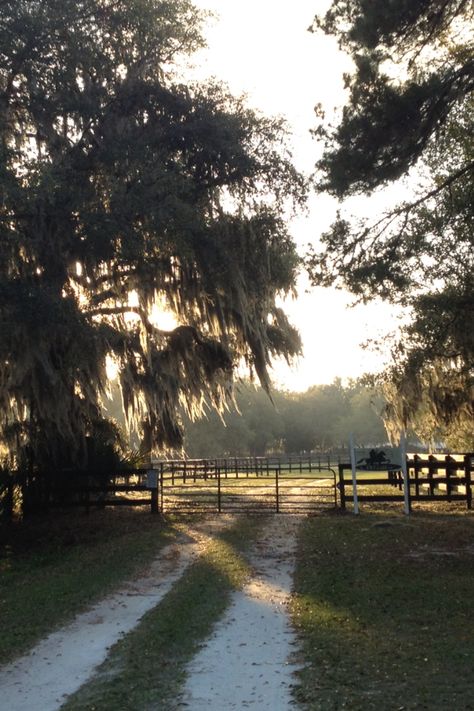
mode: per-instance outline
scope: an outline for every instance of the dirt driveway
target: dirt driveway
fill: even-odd
[[[300,516],[283,516],[273,515],[251,554],[252,577],[243,591],[235,592],[224,618],[218,622],[213,634],[189,666],[187,682],[181,700],[181,707],[195,710],[217,711],[249,708],[279,711],[294,707],[290,693],[293,674],[296,668],[290,661],[296,642],[288,620],[287,603],[291,589],[297,528],[301,520]],[[209,541],[216,530],[231,523],[232,517],[223,516],[190,527],[178,542],[164,549],[152,565],[146,576],[131,582],[76,619],[73,623],[51,634],[24,656],[0,670],[0,696],[3,708],[13,711],[58,711],[66,698],[92,677],[96,669],[105,659],[109,649],[118,639],[136,626],[147,611],[157,605]]]

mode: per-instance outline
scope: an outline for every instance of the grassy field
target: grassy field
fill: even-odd
[[[306,519],[301,534],[292,611],[293,619],[301,638],[303,668],[296,693],[302,708],[323,711],[339,709],[388,711],[418,709],[433,711],[474,709],[474,681],[471,670],[474,657],[474,627],[471,604],[474,594],[474,518],[460,505],[443,509],[440,504],[420,509],[407,519],[401,513],[400,506],[376,509],[372,504],[359,518],[351,515],[321,516]]]
[[[35,518],[26,523],[14,525],[2,533],[0,548],[0,664],[24,651],[53,628],[69,620],[78,612],[110,591],[122,581],[136,574],[152,560],[162,546],[174,540],[178,532],[172,520],[150,515],[148,511],[120,510],[92,511],[89,515],[73,512],[46,518]]]

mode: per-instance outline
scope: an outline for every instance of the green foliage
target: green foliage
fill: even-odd
[[[283,219],[290,200],[296,209],[304,203],[306,187],[285,147],[284,123],[258,115],[218,84],[183,86],[172,71],[175,62],[203,45],[201,30],[206,17],[187,0],[43,0],[4,1],[0,29],[0,436],[14,464],[86,462],[85,440],[102,426],[101,402],[107,385],[106,357],[115,360],[128,423],[133,422],[145,451],[182,443],[178,411],[182,406],[192,417],[202,409],[203,397],[220,409],[231,394],[233,368],[243,359],[268,389],[267,368],[272,354],[294,355],[300,349],[299,338],[275,303],[276,296],[294,288],[298,258]],[[150,317],[153,307],[172,311],[179,325],[172,332],[159,329]]]
[[[284,452],[291,453],[326,450],[347,446],[350,432],[359,446],[381,444],[387,439],[380,413],[384,403],[378,392],[356,381],[345,388],[337,381],[331,385],[314,386],[303,393],[273,392],[274,405],[263,390],[244,383],[236,396],[237,411],[231,410],[223,415],[224,422],[214,413],[196,422],[185,422],[185,449],[188,456],[205,458],[214,456],[239,455],[261,456],[273,452]]]
[[[474,413],[474,344],[468,324],[472,319],[474,300],[473,268],[474,182],[473,102],[474,72],[472,24],[474,20],[473,4],[462,0],[395,0],[389,4],[362,0],[334,0],[326,16],[318,20],[314,26],[335,35],[354,60],[355,72],[347,78],[349,97],[338,126],[317,131],[326,141],[326,150],[319,164],[321,174],[320,187],[344,198],[358,192],[367,193],[406,174],[413,165],[417,167],[420,184],[410,201],[403,202],[382,215],[375,223],[339,217],[323,239],[323,252],[309,255],[308,266],[315,283],[328,285],[334,283],[347,287],[363,301],[378,296],[409,308],[413,318],[394,347],[394,361],[386,376],[387,392],[392,401],[387,414],[394,431],[407,426],[428,403],[437,424],[471,421]]]
[[[389,3],[378,0],[335,0],[324,18],[316,18],[314,28],[336,36],[341,47],[350,53],[355,65],[354,74],[345,78],[349,96],[340,125],[326,133],[327,147],[319,166],[328,178],[322,186],[341,197],[356,192],[371,190],[384,182],[398,178],[419,159],[432,136],[444,125],[452,110],[472,91],[474,78],[474,61],[468,47],[458,47],[470,33],[469,23],[474,19],[472,4],[467,0],[394,0]]]
[[[472,433],[465,438],[464,449],[473,436],[472,418],[474,413],[474,339],[470,327],[474,305],[474,284],[472,276],[474,247],[474,170],[463,176],[430,200],[421,202],[415,209],[397,239],[401,254],[398,263],[409,269],[408,288],[412,289],[405,298],[413,313],[412,322],[404,329],[403,340],[398,346],[396,359],[387,374],[387,392],[392,391],[391,406],[387,414],[394,429],[420,419],[420,413],[431,413],[437,428],[446,433],[458,427]],[[464,154],[466,162],[474,160],[472,98],[447,124],[445,133],[427,155],[434,183],[439,184],[455,162]],[[420,282],[426,286],[419,289]]]

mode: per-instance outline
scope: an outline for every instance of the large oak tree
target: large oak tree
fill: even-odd
[[[105,429],[100,399],[107,387],[106,358],[115,360],[126,413],[139,429],[144,451],[181,444],[179,409],[197,413],[205,397],[220,408],[231,391],[233,369],[244,360],[268,389],[268,368],[272,354],[290,356],[299,350],[299,338],[275,303],[275,296],[293,289],[298,258],[284,222],[285,211],[304,202],[305,185],[285,147],[285,129],[281,121],[262,117],[218,85],[183,85],[172,67],[203,44],[201,32],[205,17],[187,0],[3,0],[0,17],[0,441],[14,464],[83,463],[87,440]],[[172,311],[180,325],[169,332],[157,327],[150,315],[155,307]]]

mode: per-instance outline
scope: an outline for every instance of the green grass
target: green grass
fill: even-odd
[[[300,675],[296,695],[303,708],[324,711],[339,709],[391,711],[396,709],[461,710],[474,708],[472,666],[474,658],[474,627],[471,602],[474,598],[474,519],[460,508],[452,507],[449,513],[440,513],[433,507],[431,511],[416,513],[409,518],[384,511],[367,512],[360,516],[330,516],[307,519],[301,532],[292,614],[301,638],[304,668]]]
[[[382,481],[388,481],[388,473],[386,470],[378,471],[374,470],[372,471],[368,471],[358,470],[356,474],[357,481],[363,481],[369,479],[374,479]],[[344,481],[350,483],[352,482],[352,471],[349,469],[344,469],[343,472],[344,477]]]
[[[232,528],[217,535],[202,556],[190,567],[158,606],[145,615],[138,627],[115,645],[94,679],[83,687],[62,706],[63,711],[130,711],[149,709],[175,709],[180,689],[185,679],[185,667],[198,650],[200,645],[210,634],[215,624],[228,606],[232,591],[242,587],[251,572],[242,554],[256,538],[264,522],[263,518],[253,519],[242,517]]]
[[[128,577],[136,574],[153,559],[161,547],[176,538],[177,530],[170,522],[144,511],[109,510],[93,511],[88,515],[74,512],[47,518],[36,518],[28,522],[16,524],[4,533],[0,550],[0,664],[5,662],[24,651],[51,630],[71,619],[75,614],[103,596]]]

